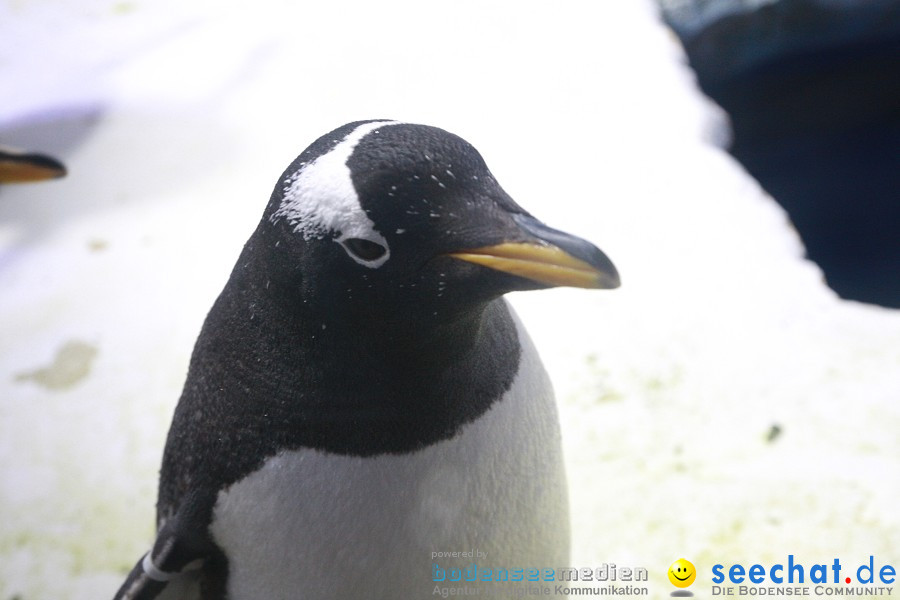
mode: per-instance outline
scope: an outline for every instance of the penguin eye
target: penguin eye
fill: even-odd
[[[373,241],[361,238],[346,238],[339,241],[348,253],[359,262],[365,263],[372,263],[384,258],[387,253],[387,248],[381,244]],[[372,266],[380,266],[380,264]]]

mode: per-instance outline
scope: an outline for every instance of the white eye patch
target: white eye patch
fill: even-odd
[[[381,121],[361,124],[327,153],[304,165],[285,180],[282,203],[271,218],[272,222],[284,217],[305,240],[320,239],[335,233],[335,239],[355,262],[370,268],[378,268],[391,257],[387,240],[377,230],[362,208],[351,178],[351,173],[347,162],[360,140],[368,134],[382,127],[398,124],[394,121]],[[384,248],[384,253],[376,257],[374,252],[358,252],[359,248],[373,248],[370,243]]]

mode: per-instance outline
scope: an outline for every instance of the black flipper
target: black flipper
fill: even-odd
[[[150,600],[157,597],[168,585],[168,581],[159,581],[152,578],[144,569],[144,565],[146,558],[151,553],[149,553],[138,561],[115,596],[113,600]]]
[[[210,539],[208,529],[211,502],[194,501],[184,503],[179,511],[162,525],[151,550],[138,561],[115,596],[113,600],[152,600],[156,598],[200,598],[199,587],[205,571],[221,569],[223,564],[221,552]],[[194,593],[188,594],[184,591],[174,595],[166,593],[170,588],[182,590],[187,588],[194,589]]]

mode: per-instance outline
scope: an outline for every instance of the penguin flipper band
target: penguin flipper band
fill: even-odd
[[[162,582],[169,582],[176,574],[163,571],[158,568],[153,562],[151,552],[148,552],[144,557],[141,563],[142,568],[147,577],[155,581]]]
[[[152,600],[156,598],[167,600],[171,598],[177,598],[181,600],[192,600],[200,598],[199,585],[199,571],[196,567],[196,562],[186,566],[183,571],[170,572],[162,570],[155,564],[151,551],[144,555],[136,564],[115,596],[115,600]]]
[[[206,558],[203,546],[184,531],[178,531],[178,518],[171,520],[161,528],[152,549],[137,562],[113,599],[118,600],[145,600],[177,598],[185,600],[199,599],[199,582],[200,570]]]
[[[152,565],[152,559],[148,560],[150,553],[148,552],[143,558],[138,561],[116,594],[113,600],[151,600],[157,597],[167,586],[168,582],[153,576],[154,574],[148,573],[145,566],[149,561]]]

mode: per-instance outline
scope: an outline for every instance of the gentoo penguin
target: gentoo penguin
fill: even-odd
[[[62,177],[66,174],[66,169],[59,161],[46,155],[21,151],[6,147],[0,146],[0,183],[22,183],[39,181]]]
[[[246,600],[312,599],[324,600],[425,598],[468,568],[516,569],[567,566],[569,535],[566,485],[557,415],[550,384],[532,344],[502,295],[507,292],[565,285],[592,288],[616,288],[620,279],[611,261],[591,243],[545,226],[516,204],[499,186],[476,150],[461,138],[434,127],[390,121],[350,122],[316,140],[286,170],[199,335],[164,452],[158,502],[158,537],[149,552],[136,563],[116,599],[183,598]]]

